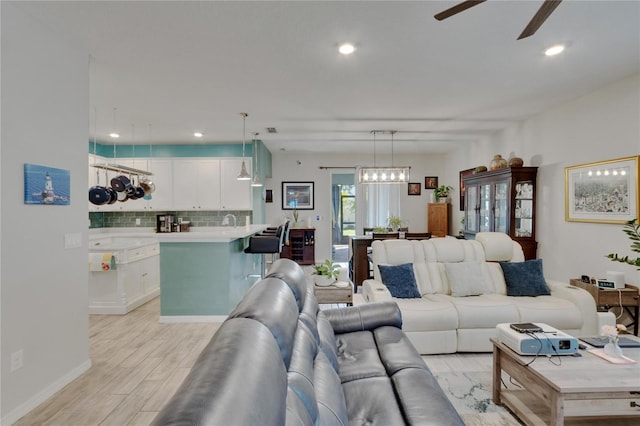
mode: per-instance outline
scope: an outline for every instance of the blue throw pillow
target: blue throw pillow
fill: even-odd
[[[383,284],[388,288],[392,296],[398,298],[420,298],[421,296],[418,290],[412,263],[406,263],[408,264],[396,265],[378,265]]]
[[[543,276],[542,259],[536,259],[523,262],[499,262],[503,271],[506,283],[508,296],[529,296],[550,295],[550,291]]]

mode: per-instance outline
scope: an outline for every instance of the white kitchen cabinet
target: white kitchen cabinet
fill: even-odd
[[[173,208],[176,210],[218,210],[220,207],[220,160],[216,159],[175,159],[173,162],[174,173],[173,186]]]
[[[122,238],[108,238],[89,242],[89,253],[111,253],[116,258],[116,269],[107,271],[89,271],[89,314],[125,314],[159,295],[160,291],[159,256],[159,243],[154,239]]]
[[[240,172],[243,158],[231,158],[222,160],[221,165],[220,181],[221,183],[220,208],[224,210],[248,210],[252,209],[252,189],[250,180],[238,181],[237,177]],[[245,158],[245,165],[250,174],[252,174],[252,164],[250,158]]]
[[[154,174],[148,178],[155,183],[156,189],[149,200],[139,199],[98,206],[89,203],[89,211],[115,212],[134,211],[206,210],[252,210],[252,193],[250,181],[238,181],[237,177],[241,170],[242,158],[129,158],[107,159],[89,154],[89,164],[100,163],[112,163],[149,171]],[[98,169],[89,166],[89,188],[97,183],[103,186],[110,186],[110,179],[120,173]],[[251,158],[245,158],[246,169],[252,171]],[[132,176],[137,185],[138,176]]]
[[[152,211],[164,211],[173,209],[173,160],[164,158],[154,158],[147,160],[145,159],[143,164],[134,166],[142,170],[146,170],[154,174],[147,178],[155,184],[156,190],[151,195],[151,200],[146,200],[142,199],[130,201],[131,205],[137,209],[139,203],[143,210]]]

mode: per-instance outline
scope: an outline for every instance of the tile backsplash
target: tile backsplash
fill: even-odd
[[[236,217],[238,226],[245,225],[246,216],[252,216],[252,211],[159,211],[147,212],[140,211],[136,212],[89,212],[90,228],[115,228],[120,227],[127,228],[140,227],[138,228],[150,227],[155,228],[156,224],[156,216],[160,214],[173,214],[177,219],[181,218],[184,221],[189,221],[191,226],[197,227],[210,226],[221,226],[225,215],[231,214]],[[140,219],[140,224],[136,226],[136,219]]]

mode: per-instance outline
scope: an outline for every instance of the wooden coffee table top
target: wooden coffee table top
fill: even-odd
[[[626,365],[613,364],[595,355],[588,353],[588,350],[579,350],[580,357],[570,356],[555,356],[550,359],[545,356],[541,356],[528,366],[528,370],[533,370],[546,379],[553,388],[562,393],[601,392],[634,391],[640,391],[640,348],[623,348],[624,355],[638,362]],[[512,353],[508,354],[525,365],[532,360],[532,356],[520,356],[499,341],[499,345],[505,346],[504,350]]]
[[[640,348],[623,348],[624,355],[635,360],[635,364],[613,364],[585,350],[579,350],[580,357],[566,355],[549,357],[545,356],[521,356],[497,339],[491,339],[494,346],[493,389],[493,399],[496,404],[506,405],[525,425],[540,425],[545,424],[564,425],[567,417],[571,424],[605,424],[613,426],[614,424],[640,424],[640,413],[638,397],[640,390]],[[504,372],[520,385],[516,386],[502,377]],[[610,421],[615,416],[616,423]]]

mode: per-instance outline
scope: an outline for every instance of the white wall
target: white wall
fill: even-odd
[[[309,217],[311,218],[311,225],[316,228],[316,251],[315,255],[317,263],[331,257],[331,171],[321,170],[319,166],[338,167],[342,166],[371,165],[363,162],[363,155],[300,154],[283,152],[272,153],[272,178],[266,180],[265,189],[273,189],[273,203],[266,205],[266,218],[268,223],[277,224],[286,217],[292,217],[291,210],[281,210],[281,182],[286,181],[313,181],[315,190],[315,209],[311,211],[299,210],[299,221],[306,224]],[[445,155],[416,155],[406,156],[395,154],[394,164],[411,166],[411,182],[421,182],[421,196],[407,196],[407,184],[402,184],[403,188],[401,217],[408,222],[411,232],[426,232],[426,206],[430,199],[431,190],[424,191],[424,176],[441,176],[440,183],[456,186],[456,180],[451,181],[443,179]],[[457,206],[457,191],[453,196],[455,206]],[[335,169],[340,173],[349,172],[342,169]],[[320,221],[316,220],[316,215],[320,215]]]
[[[516,123],[505,131],[477,144],[476,149],[468,156],[462,151],[450,155],[447,163],[451,168],[463,169],[478,166],[477,158],[485,158],[484,165],[488,164],[494,154],[499,153],[506,157],[512,152],[524,159],[526,165],[538,166],[537,223],[538,257],[543,259],[545,272],[548,277],[564,281],[582,274],[603,278],[608,270],[625,271],[627,282],[639,284],[640,275],[633,267],[609,261],[604,255],[613,252],[631,255],[630,241],[622,231],[622,225],[570,222],[565,222],[565,167],[640,154],[640,75],[635,75],[600,89],[588,95],[558,106],[524,122]],[[460,162],[460,158],[465,158],[464,164]]]
[[[88,76],[88,54],[70,46],[58,36],[49,32],[11,3],[1,2],[2,69],[1,74],[1,176],[0,181],[2,198],[0,280],[1,296],[1,394],[2,424],[10,424],[90,366],[88,351],[87,238],[87,159],[86,152],[89,104]],[[23,166],[25,162],[70,170],[71,182],[71,206],[23,205]],[[83,244],[80,248],[64,249],[64,236],[68,233],[81,233]],[[10,354],[20,349],[24,352],[24,367],[10,373]]]

